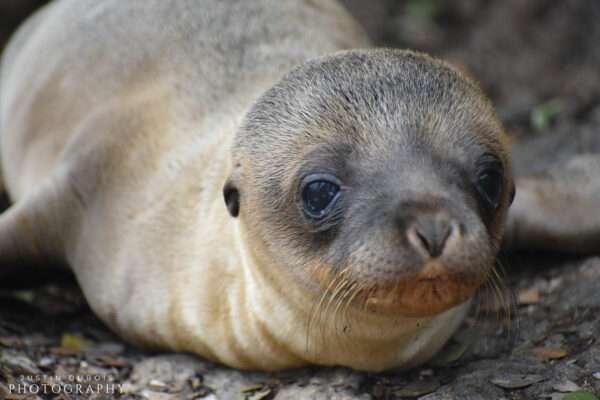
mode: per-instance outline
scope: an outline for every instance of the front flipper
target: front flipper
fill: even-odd
[[[514,162],[517,175],[517,194],[509,213],[505,237],[505,246],[510,249],[530,249],[574,253],[600,253],[600,133],[593,130],[587,130],[576,134],[548,135],[528,144],[518,145],[514,153]]]
[[[22,276],[24,271],[29,271],[32,265],[57,265],[62,264],[64,241],[62,232],[65,228],[66,217],[70,215],[75,208],[59,180],[54,180],[41,185],[39,189],[19,200],[0,215],[0,282],[8,275]]]

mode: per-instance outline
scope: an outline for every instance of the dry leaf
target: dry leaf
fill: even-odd
[[[524,305],[536,304],[539,303],[540,299],[540,292],[538,288],[533,287],[525,290],[520,291],[518,295],[518,303]]]
[[[90,346],[90,341],[79,335],[70,334],[64,333],[61,339],[61,347],[67,349],[75,350],[77,351],[81,351],[86,347]]]
[[[5,337],[0,337],[0,346],[3,346],[9,348],[21,348],[25,347],[24,341],[21,339],[15,336],[3,336]]]
[[[257,391],[263,388],[264,385],[260,384],[254,384],[256,385],[252,385],[242,388],[239,392],[246,393]]]
[[[441,384],[438,379],[432,378],[431,379],[419,380],[410,383],[404,387],[400,389],[394,390],[394,395],[402,397],[419,397],[429,393],[433,392],[439,388]]]
[[[122,359],[112,358],[114,357],[108,356],[101,356],[96,358],[97,361],[105,366],[119,368],[125,368],[130,366],[131,365],[129,361]]]
[[[560,348],[546,347],[538,347],[533,349],[532,348],[532,353],[538,358],[546,360],[560,359],[566,357],[569,353]]]
[[[504,373],[491,379],[491,383],[502,388],[509,389],[520,389],[545,380],[544,376],[532,374],[531,375],[521,374],[514,374]]]
[[[267,398],[271,393],[271,389],[267,388],[267,389],[257,392],[253,393],[252,395],[248,397],[248,400],[263,400]]]
[[[581,387],[575,383],[567,379],[557,382],[552,385],[553,389],[563,393],[580,391]]]
[[[81,354],[81,351],[73,349],[62,347],[53,347],[49,349],[49,353],[55,356],[61,357],[65,357],[76,356]]]

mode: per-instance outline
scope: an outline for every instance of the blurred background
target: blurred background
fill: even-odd
[[[417,49],[434,54],[470,70],[496,104],[500,116],[509,132],[517,136],[550,130],[566,130],[589,119],[599,122],[600,87],[600,1],[595,0],[341,0],[366,28],[376,45]],[[23,19],[47,1],[41,0],[0,0],[0,49]]]

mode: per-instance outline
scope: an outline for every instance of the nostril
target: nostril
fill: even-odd
[[[415,234],[419,241],[420,241],[420,245],[427,251],[427,253],[431,254],[431,246],[428,239],[426,235],[421,232],[420,232],[417,227],[415,230]]]
[[[418,221],[408,229],[407,236],[412,245],[417,248],[429,258],[436,258],[442,255],[448,240],[456,226],[448,221],[441,221],[428,218],[427,219]]]

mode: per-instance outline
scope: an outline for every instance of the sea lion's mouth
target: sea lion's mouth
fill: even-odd
[[[331,291],[330,296],[341,296],[352,299],[352,305],[365,312],[417,318],[434,316],[443,312],[468,300],[485,281],[486,277],[484,273],[474,273],[462,271],[453,271],[439,262],[429,262],[418,274],[368,282],[364,279],[354,280],[347,272],[342,280],[337,275],[324,274],[319,277],[329,279],[319,281],[321,289]],[[337,282],[347,282],[343,285],[334,284]]]
[[[445,273],[434,276],[430,276],[426,274],[419,274],[415,276],[403,278],[394,282],[375,285],[374,289],[364,293],[363,298],[365,309],[370,312],[399,314],[408,317],[427,317],[439,314],[468,300],[482,283],[482,279],[462,273]]]

